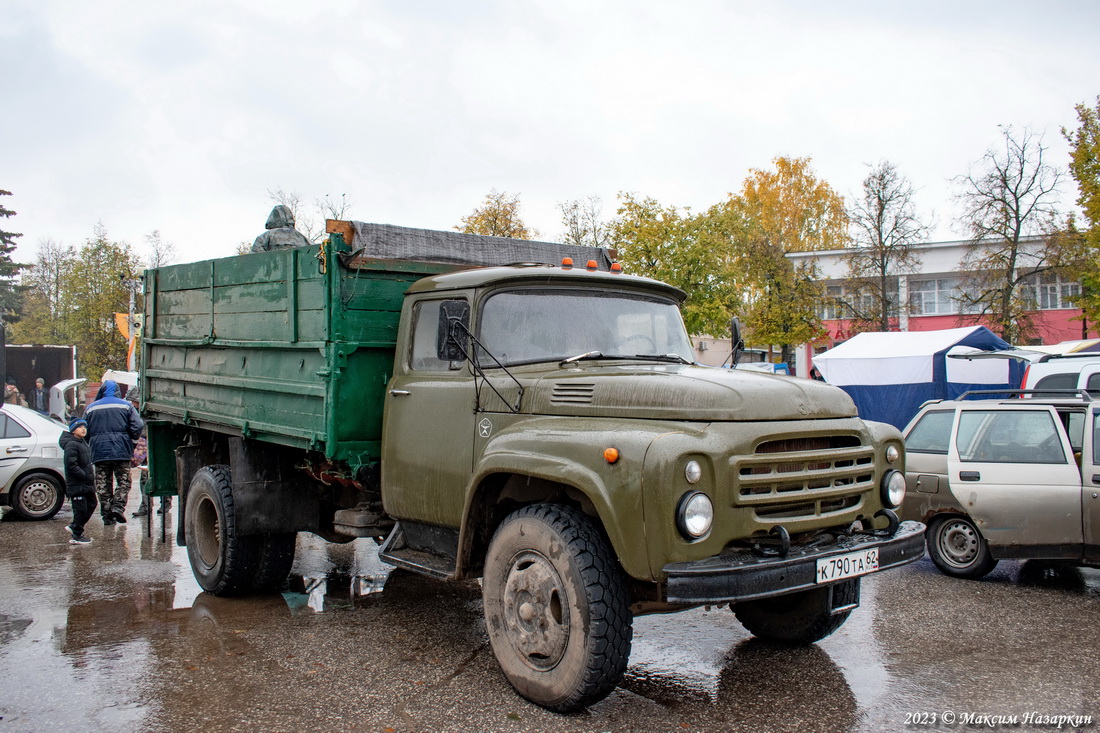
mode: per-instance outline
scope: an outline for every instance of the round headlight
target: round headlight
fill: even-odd
[[[702,478],[702,469],[700,465],[697,461],[692,460],[687,463],[685,467],[685,477],[688,483],[694,485]]]
[[[681,498],[677,511],[677,525],[684,537],[690,540],[699,539],[708,533],[711,527],[713,519],[713,508],[712,503],[708,496],[701,492],[688,492]]]
[[[896,446],[891,444],[892,445],[887,446],[885,453],[886,459],[890,464],[896,463],[900,457],[900,452]]]
[[[895,509],[901,506],[903,500],[906,492],[906,483],[904,475],[900,471],[890,470],[884,474],[881,485],[881,495],[884,505],[891,509]]]

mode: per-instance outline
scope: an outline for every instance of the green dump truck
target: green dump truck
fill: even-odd
[[[843,391],[811,380],[695,365],[679,309],[685,293],[661,282],[622,273],[604,250],[347,222],[330,222],[325,244],[152,269],[146,272],[141,382],[150,449],[150,494],[179,496],[178,542],[185,545],[200,586],[220,596],[279,590],[290,572],[297,532],[309,531],[336,543],[364,537],[380,541],[380,557],[395,566],[443,579],[482,578],[485,617],[492,648],[508,680],[521,695],[554,711],[575,711],[608,695],[625,674],[635,615],[726,603],[752,634],[787,643],[810,644],[836,630],[859,603],[860,576],[916,560],[923,554],[923,524],[897,520],[904,491],[904,444],[896,428],[861,420]]]

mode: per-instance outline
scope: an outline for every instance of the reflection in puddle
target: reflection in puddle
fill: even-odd
[[[683,613],[671,624],[668,617],[642,617],[636,620],[637,633],[623,687],[681,715],[687,720],[700,715],[700,719],[738,721],[731,729],[781,731],[805,730],[805,720],[817,720],[820,731],[844,731],[852,729],[859,717],[857,698],[842,668],[821,646],[789,647],[750,637],[727,610],[694,610]],[[790,690],[798,690],[800,695],[790,696]]]
[[[283,596],[293,613],[307,610],[317,613],[351,606],[356,599],[381,592],[393,568],[377,559],[377,545],[371,540],[362,538],[346,544],[330,544],[312,535],[299,534],[296,561]]]
[[[0,644],[7,643],[22,635],[25,631],[32,623],[32,619],[22,619],[3,614],[0,614]]]
[[[325,574],[303,575],[292,575],[288,582],[288,590],[282,594],[293,613],[307,608],[318,613],[340,607],[350,607],[355,599],[379,593],[383,591],[389,573],[364,575],[349,575],[335,570]]]
[[[1081,568],[1073,564],[1054,561],[1028,560],[1022,563],[1019,569],[1018,581],[1020,585],[1068,591],[1083,592],[1088,590],[1085,575]]]

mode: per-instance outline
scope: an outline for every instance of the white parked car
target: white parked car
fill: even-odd
[[[1094,354],[1087,355],[1075,354],[1068,356],[1053,358],[1030,364],[1025,372],[1022,385],[1022,389],[1064,390],[1085,389],[1093,393],[1093,397],[1100,397],[1100,355]]]
[[[899,514],[901,518],[927,522],[927,550],[933,562],[945,574],[965,578],[979,578],[989,573],[1001,558],[1060,560],[1090,566],[1100,565],[1100,402],[1072,392],[1053,400],[1048,393],[1008,399],[937,401],[926,403],[905,429],[907,492]]]
[[[53,517],[61,508],[65,500],[63,451],[57,442],[64,429],[61,424],[27,408],[11,404],[3,404],[0,410],[0,505],[10,505],[19,516],[31,520],[44,520]]]

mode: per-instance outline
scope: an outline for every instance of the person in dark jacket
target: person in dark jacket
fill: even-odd
[[[59,439],[59,445],[63,448],[66,485],[66,493],[70,500],[73,512],[73,522],[67,527],[71,533],[70,544],[89,544],[92,540],[84,534],[84,527],[94,512],[97,502],[96,493],[95,474],[90,446],[85,439],[87,432],[87,423],[84,419],[75,418],[70,425],[68,432],[63,432]]]
[[[95,467],[96,490],[99,496],[100,510],[105,525],[109,526],[117,522],[123,523],[127,522],[124,512],[131,486],[130,470],[135,441],[140,437],[144,423],[131,403],[118,397],[118,386],[114,380],[105,380],[100,390],[99,397],[84,411],[84,418],[87,422],[92,456]]]
[[[45,389],[43,378],[40,377],[35,380],[35,388],[27,394],[27,401],[30,408],[46,416],[49,410],[49,391]]]
[[[310,244],[309,240],[302,234],[295,229],[295,219],[292,211],[288,206],[280,204],[273,208],[265,225],[266,231],[257,237],[252,246],[251,251],[256,252],[293,247],[306,246]]]

